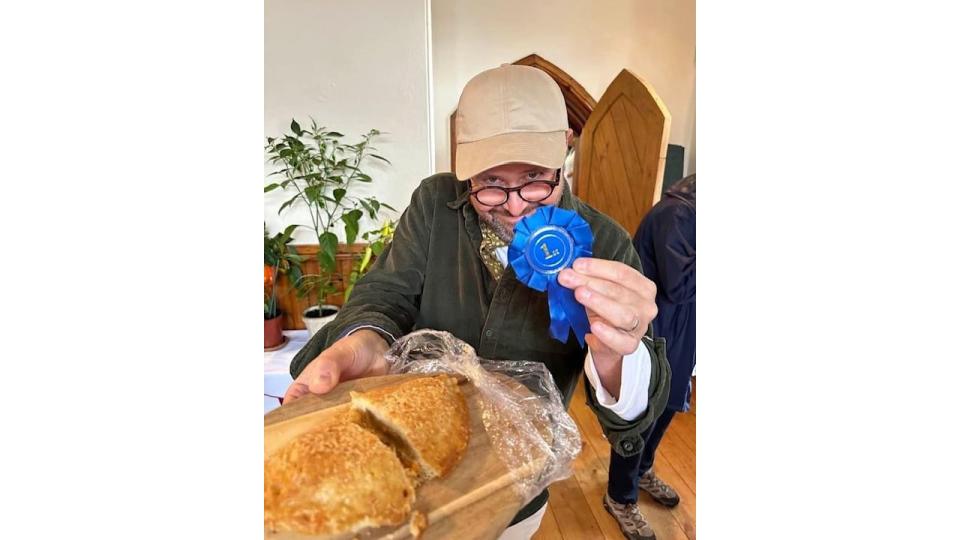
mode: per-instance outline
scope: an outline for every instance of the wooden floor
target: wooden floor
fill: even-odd
[[[607,485],[610,446],[604,438],[596,417],[585,403],[582,379],[570,406],[570,412],[579,428],[583,439],[583,450],[574,464],[574,476],[552,485],[547,510],[540,528],[533,538],[537,540],[623,539],[616,521],[603,508],[602,501]],[[696,463],[695,454],[696,430],[696,390],[695,383],[690,412],[676,414],[658,448],[654,469],[659,477],[676,490],[682,500],[676,508],[668,509],[657,504],[645,493],[641,492],[639,500],[640,509],[653,528],[658,540],[695,540]]]

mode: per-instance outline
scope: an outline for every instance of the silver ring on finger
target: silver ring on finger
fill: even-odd
[[[630,329],[618,328],[623,332],[629,334],[633,334],[637,329],[640,325],[640,319],[639,317],[635,317],[635,321],[631,328]]]

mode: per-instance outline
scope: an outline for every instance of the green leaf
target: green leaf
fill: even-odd
[[[335,201],[339,203],[346,194],[347,190],[342,188],[338,188],[333,191]]]
[[[371,245],[371,248],[374,255],[379,256],[382,252],[384,248],[385,247],[383,242],[381,241],[377,241]]]
[[[291,130],[299,136],[302,134],[302,130],[299,124],[294,120],[293,119],[290,125],[291,129]]]
[[[303,257],[295,252],[292,245],[288,249],[292,250],[286,255],[286,258],[294,264],[297,265],[303,262]]]
[[[266,193],[274,190],[280,187],[281,186],[277,183],[272,183],[264,187],[264,193]]]
[[[373,219],[376,217],[376,213],[372,206],[364,199],[359,199],[360,203],[367,212],[371,219]]]
[[[281,206],[278,211],[278,215],[286,208],[296,201],[299,196],[300,195],[295,195],[290,199],[281,205]]]
[[[322,186],[310,186],[302,190],[307,199],[312,203],[316,203],[320,201],[322,196]]]
[[[292,236],[292,235],[295,230],[300,225],[294,224],[285,228],[283,232],[281,237],[284,244],[288,242]]]
[[[358,181],[370,183],[368,182],[372,182],[372,178],[369,176],[365,174],[361,173],[357,173],[355,177]]]
[[[379,212],[381,204],[380,202],[375,199],[371,198],[370,201],[371,207],[372,205],[376,212]]]
[[[358,209],[355,209],[343,214],[342,219],[345,225],[346,239],[346,243],[350,244],[354,243],[359,231],[359,220],[363,215],[362,211]]]
[[[395,212],[397,212],[397,210],[393,207],[385,203],[381,203],[383,207],[387,208]]]
[[[286,258],[294,264],[299,264],[303,262],[303,257],[297,252],[296,246],[290,245],[287,247],[287,251]]]
[[[338,138],[345,136],[341,133],[333,131],[327,133],[325,134],[329,137],[333,137]]]
[[[331,232],[324,232],[319,238],[319,242],[318,261],[323,269],[331,273],[335,270],[336,264],[336,254],[338,242],[337,236]]]
[[[292,283],[297,283],[300,279],[302,275],[302,272],[300,267],[296,265],[292,265],[289,271],[289,277]],[[301,261],[297,261],[298,263]]]
[[[390,164],[391,162],[386,158],[376,154],[369,154],[369,156],[373,158],[378,159],[387,163]]]

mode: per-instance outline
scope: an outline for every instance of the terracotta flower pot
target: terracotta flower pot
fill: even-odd
[[[267,349],[274,347],[282,343],[284,337],[282,333],[283,318],[281,313],[278,312],[277,316],[271,319],[264,320],[264,348]]]

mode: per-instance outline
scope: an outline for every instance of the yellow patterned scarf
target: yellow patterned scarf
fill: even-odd
[[[503,274],[504,268],[500,261],[497,257],[495,251],[496,249],[507,245],[494,231],[489,225],[481,220],[480,227],[482,238],[480,249],[480,255],[483,262],[490,273],[494,280],[499,280]]]

